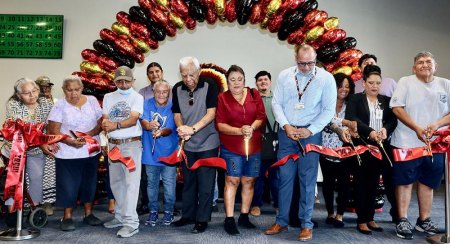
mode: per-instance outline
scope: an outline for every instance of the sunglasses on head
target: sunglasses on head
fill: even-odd
[[[189,92],[189,101],[188,101],[190,106],[193,106],[194,102],[193,92],[191,92],[193,91]]]

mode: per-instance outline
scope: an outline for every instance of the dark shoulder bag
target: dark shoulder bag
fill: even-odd
[[[264,161],[270,161],[275,162],[277,158],[278,144],[278,136],[277,134],[279,129],[279,125],[276,121],[273,128],[272,128],[266,117],[266,129],[262,136],[261,156],[261,160]]]

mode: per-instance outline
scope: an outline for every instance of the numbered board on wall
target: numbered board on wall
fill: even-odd
[[[28,58],[51,59],[62,59],[63,43],[63,33],[64,15],[28,15],[6,14],[0,14],[0,58]]]

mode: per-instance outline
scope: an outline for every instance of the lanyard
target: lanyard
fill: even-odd
[[[297,78],[296,72],[294,75],[296,84],[297,92],[298,90],[299,102],[300,102],[303,95],[311,82],[315,77],[317,73],[317,69],[316,67],[314,75],[312,76],[306,84],[302,91],[300,91],[299,82]]]

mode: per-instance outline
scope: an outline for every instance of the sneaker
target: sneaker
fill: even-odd
[[[254,207],[252,207],[250,213],[251,215],[256,217],[261,215],[261,212],[260,207],[256,206]]]
[[[163,222],[163,224],[168,226],[169,225],[173,222],[174,218],[172,212],[168,211],[164,211]]]
[[[139,231],[139,229],[138,228],[134,228],[130,226],[123,226],[117,233],[117,235],[118,237],[127,238],[132,236],[138,233]]]
[[[430,235],[433,235],[438,233],[438,229],[437,224],[436,224],[430,220],[429,216],[427,219],[423,220],[423,221],[418,218],[416,223],[415,228],[417,231],[426,233]]]
[[[60,226],[61,230],[66,231],[71,231],[75,230],[75,226],[73,220],[70,218],[66,219],[61,219]]]
[[[104,227],[109,229],[112,228],[121,227],[123,226],[122,222],[115,218],[109,221],[104,223],[103,225]]]
[[[151,211],[149,215],[147,221],[146,219],[145,225],[149,225],[153,227],[156,226],[156,225],[158,221],[158,212],[156,211]]]
[[[409,239],[409,240],[413,238],[413,234],[411,230],[413,229],[412,225],[411,224],[408,220],[407,218],[400,218],[398,223],[396,226],[396,233],[398,237],[405,239]]]
[[[89,215],[83,218],[83,222],[91,226],[98,226],[102,224],[103,222],[95,216],[92,214]]]

